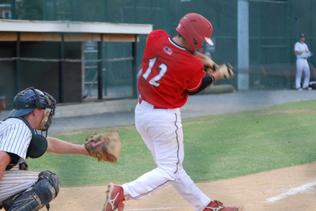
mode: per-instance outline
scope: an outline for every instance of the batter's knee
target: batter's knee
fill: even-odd
[[[179,171],[182,167],[178,165],[159,165],[158,168],[162,171],[167,175],[168,175],[168,179],[171,180],[176,180],[178,176]]]
[[[49,171],[44,171],[39,174],[39,179],[31,188],[26,191],[13,196],[3,202],[3,207],[8,211],[36,211],[48,204],[58,195],[59,189],[59,181],[57,175]]]

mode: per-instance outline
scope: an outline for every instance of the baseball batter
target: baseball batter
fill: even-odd
[[[135,110],[135,122],[136,128],[150,152],[156,164],[156,168],[146,173],[135,180],[122,185],[109,184],[106,199],[104,206],[104,211],[123,210],[125,200],[134,199],[138,199],[154,191],[167,184],[172,184],[179,193],[198,211],[238,211],[238,208],[230,207],[225,207],[221,202],[211,199],[202,192],[192,180],[183,167],[184,154],[183,137],[180,108],[186,103],[189,95],[193,95],[202,90],[215,81],[224,78],[230,77],[233,73],[230,66],[218,66],[217,71],[204,71],[204,65],[211,65],[213,68],[215,65],[207,64],[207,59],[202,53],[197,53],[197,49],[201,48],[205,41],[211,43],[211,37],[213,30],[213,26],[206,18],[199,14],[193,13],[189,13],[181,19],[176,29],[178,35],[174,37],[170,37],[165,31],[161,30],[152,31],[149,35],[147,39],[142,62],[142,68],[139,73],[138,82],[139,96],[139,100]]]
[[[307,60],[311,55],[311,53],[306,43],[305,42],[305,36],[304,34],[300,34],[299,41],[295,43],[294,49],[296,57],[297,57],[296,64],[296,69],[295,88],[298,90],[302,90],[302,88],[306,90],[310,89],[309,88],[310,76],[310,70],[309,65]],[[304,80],[302,86],[301,86],[303,75],[304,73]]]
[[[0,121],[0,209],[2,206],[5,210],[14,211],[33,211],[38,210],[44,206],[48,206],[50,201],[56,197],[59,191],[59,186],[58,177],[52,171],[33,172],[27,170],[26,157],[37,158],[44,154],[46,151],[57,153],[68,153],[88,155],[86,148],[82,145],[69,143],[53,137],[46,137],[47,132],[52,120],[55,108],[55,99],[47,93],[31,87],[21,91],[14,97],[14,109],[10,112],[8,117],[4,121]],[[37,130],[44,132],[39,134]]]

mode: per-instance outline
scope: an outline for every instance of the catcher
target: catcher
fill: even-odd
[[[0,121],[0,210],[2,206],[5,210],[16,211],[34,211],[46,206],[49,210],[49,202],[53,200],[58,194],[59,190],[59,181],[57,175],[50,171],[35,172],[27,170],[26,158],[37,158],[41,156],[46,152],[50,152],[64,154],[74,154],[89,155],[95,157],[99,160],[113,162],[117,161],[120,150],[120,138],[118,132],[113,132],[106,134],[98,134],[88,138],[84,145],[70,143],[53,137],[47,137],[47,132],[51,123],[54,114],[56,101],[52,96],[47,93],[31,87],[18,93],[13,100],[14,108],[5,120]],[[41,133],[36,132],[41,130]]]

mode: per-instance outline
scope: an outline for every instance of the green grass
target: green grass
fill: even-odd
[[[190,176],[196,181],[207,181],[233,177],[316,161],[316,101],[306,101],[297,103],[291,103],[259,110],[229,114],[208,116],[197,118],[183,119],[185,143],[185,159],[184,166]],[[40,159],[30,160],[29,165],[33,170],[39,170],[49,169],[57,173],[63,186],[99,185],[108,183],[109,181],[120,182],[126,182],[135,178],[153,168],[154,164],[150,155],[133,126],[119,128],[123,142],[121,157],[117,164],[97,162],[92,158],[83,156],[47,154]],[[67,140],[72,140],[77,143],[82,143],[86,136],[106,129],[87,130],[58,135],[58,137]]]

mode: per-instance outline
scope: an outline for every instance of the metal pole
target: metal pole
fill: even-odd
[[[109,66],[109,61],[106,61],[105,58],[108,58],[108,46],[103,41],[102,50],[102,58],[103,58],[102,62],[103,68],[102,67],[103,87],[103,96],[108,96],[109,82],[109,72],[107,71]]]
[[[101,33],[101,39],[98,43],[98,57],[97,74],[98,92],[98,98],[99,100],[103,99],[103,65],[103,37]]]
[[[58,89],[59,93],[59,102],[63,103],[64,101],[64,84],[63,80],[64,64],[64,57],[65,59],[64,50],[64,44],[65,46],[64,39],[64,35],[65,34],[61,33],[61,39],[59,51],[59,57],[60,61],[59,62],[59,71],[58,73],[59,85]]]
[[[132,65],[132,84],[133,88],[132,86],[133,91],[132,93],[134,98],[137,98],[138,94],[137,89],[137,43],[138,37],[139,36],[135,35],[135,40],[132,44],[132,58],[133,56]]]
[[[21,62],[20,58],[21,54],[20,47],[21,46],[20,39],[20,32],[17,32],[16,50],[16,57],[17,57],[15,65],[15,75],[16,79],[15,86],[15,93],[16,93],[20,90],[21,86],[21,81],[20,77],[21,71]]]
[[[237,77],[238,83],[237,81],[238,90],[248,90],[249,88],[249,1],[247,0],[238,0],[237,5],[237,63],[238,73]]]
[[[11,11],[12,19],[17,19],[17,18],[16,15],[17,17],[16,10],[16,0],[11,0]]]

